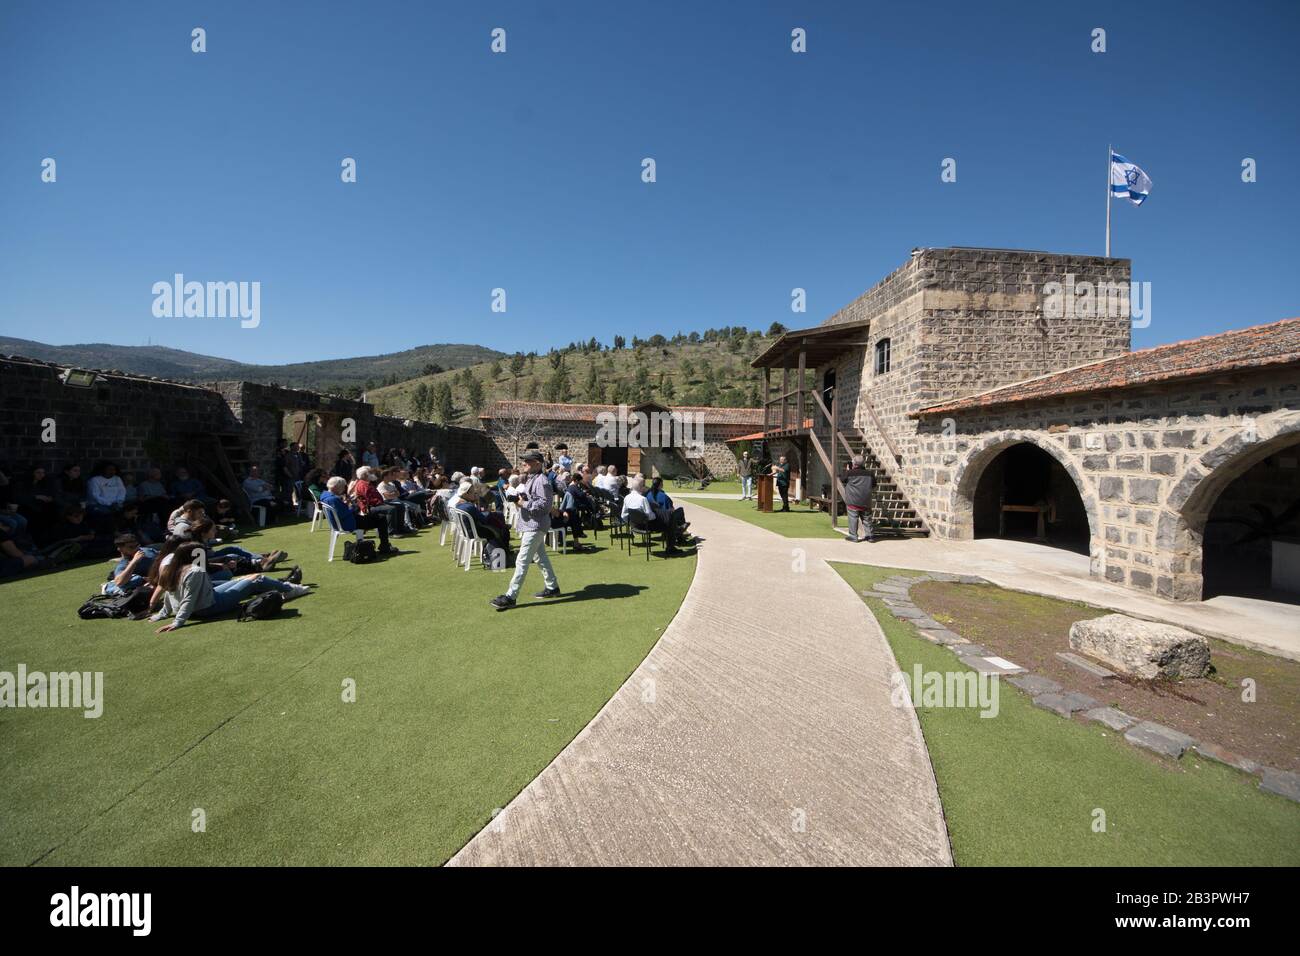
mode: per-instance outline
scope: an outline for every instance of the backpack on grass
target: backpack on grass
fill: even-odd
[[[248,620],[263,620],[279,615],[283,608],[284,602],[283,593],[276,591],[272,591],[255,596],[242,607],[237,621],[242,622]]]
[[[141,587],[123,595],[95,595],[83,603],[77,612],[81,619],[121,619],[146,610],[149,605],[149,588]]]
[[[356,543],[349,558],[347,559],[357,564],[369,563],[375,560],[377,552],[374,542],[364,539]]]

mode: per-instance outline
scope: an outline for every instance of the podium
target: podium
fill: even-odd
[[[756,477],[757,491],[757,511],[762,512],[772,512],[774,481],[773,475],[768,474],[762,474]]]

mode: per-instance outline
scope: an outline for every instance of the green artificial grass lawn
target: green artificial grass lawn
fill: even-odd
[[[773,511],[768,513],[758,512],[754,501],[697,498],[684,500],[692,506],[701,506],[747,522],[789,538],[843,538],[843,534],[831,528],[829,516],[823,512],[811,510],[793,503],[789,512]],[[781,503],[777,498],[775,507],[779,509]]]
[[[1300,806],[1257,789],[1258,779],[1188,754],[1176,762],[1143,752],[1102,726],[1064,719],[1033,706],[1028,695],[1001,681],[997,717],[980,718],[978,708],[917,708],[939,789],[956,862],[960,865],[1300,865]],[[916,662],[926,671],[966,670],[951,653],[918,637],[913,627],[892,617],[877,600],[864,598],[883,628],[901,669],[910,675]],[[835,563],[836,569],[859,593],[898,570]],[[1095,809],[1105,811],[1106,832],[1092,832]]]
[[[457,568],[433,529],[397,542],[408,553],[363,567],[324,559],[329,536],[304,524],[273,528],[239,541],[252,550],[286,549],[317,593],[288,604],[281,619],[241,623],[228,619],[193,624],[160,636],[151,621],[80,621],[75,610],[106,578],[107,561],[0,583],[0,669],[104,671],[104,712],[97,720],[71,710],[0,709],[0,864],[437,864],[445,861],[531,780],[588,722],[648,652],[678,608],[693,577],[695,559],[627,556],[601,535],[599,553],[552,557],[565,598],[541,603],[530,596],[543,587],[538,569],[531,569],[519,608],[499,613],[486,603],[508,585],[508,574]],[[191,832],[194,810],[206,813],[206,833]],[[345,680],[356,681],[356,703],[342,701]]]

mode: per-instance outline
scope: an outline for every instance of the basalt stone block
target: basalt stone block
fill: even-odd
[[[1210,666],[1210,649],[1206,638],[1176,626],[1140,620],[1119,614],[1110,614],[1094,619],[1075,622],[1070,628],[1069,642],[1072,649],[1097,659],[1120,672],[1145,679],[1161,677],[1172,679],[1200,678],[1208,675]]]
[[[1096,707],[1098,702],[1088,696],[1072,692],[1050,692],[1037,695],[1033,700],[1035,706],[1052,711],[1063,717],[1069,717],[1076,711],[1087,710]]]
[[[946,629],[941,629],[937,630],[927,630],[923,632],[927,638],[932,640],[940,644],[948,646],[961,645],[969,643],[966,639],[955,633]]]
[[[1300,775],[1293,772],[1283,771],[1272,768],[1265,768],[1263,771],[1260,789],[1285,797],[1293,801],[1300,802]]]
[[[1176,759],[1194,745],[1194,739],[1183,733],[1153,722],[1145,721],[1132,727],[1125,732],[1125,738],[1128,742]]]
[[[1201,741],[1197,741],[1192,748],[1195,753],[1207,759],[1230,766],[1247,773],[1253,774],[1259,771],[1260,765],[1256,762],[1227,749],[1211,743]]]
[[[1009,680],[1014,685],[1033,696],[1048,693],[1059,693],[1062,689],[1062,685],[1050,679],[1039,675],[1028,674],[1014,677]]]
[[[1137,722],[1135,718],[1113,707],[1100,707],[1087,710],[1083,715],[1086,719],[1100,723],[1116,731],[1123,731]]]
[[[1104,679],[1115,678],[1115,673],[1080,656],[1069,652],[1059,652],[1055,655],[1061,660],[1086,673],[1093,677]]]
[[[889,605],[890,612],[896,617],[907,620],[915,620],[926,616],[924,612],[914,606]]]

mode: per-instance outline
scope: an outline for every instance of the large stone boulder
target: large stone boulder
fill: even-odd
[[[1146,679],[1164,678],[1177,679],[1205,677],[1210,671],[1210,651],[1207,639],[1182,628],[1171,625],[1140,620],[1120,614],[1110,614],[1098,618],[1076,622],[1070,627],[1069,640],[1072,649],[1100,660],[1123,673]]]

